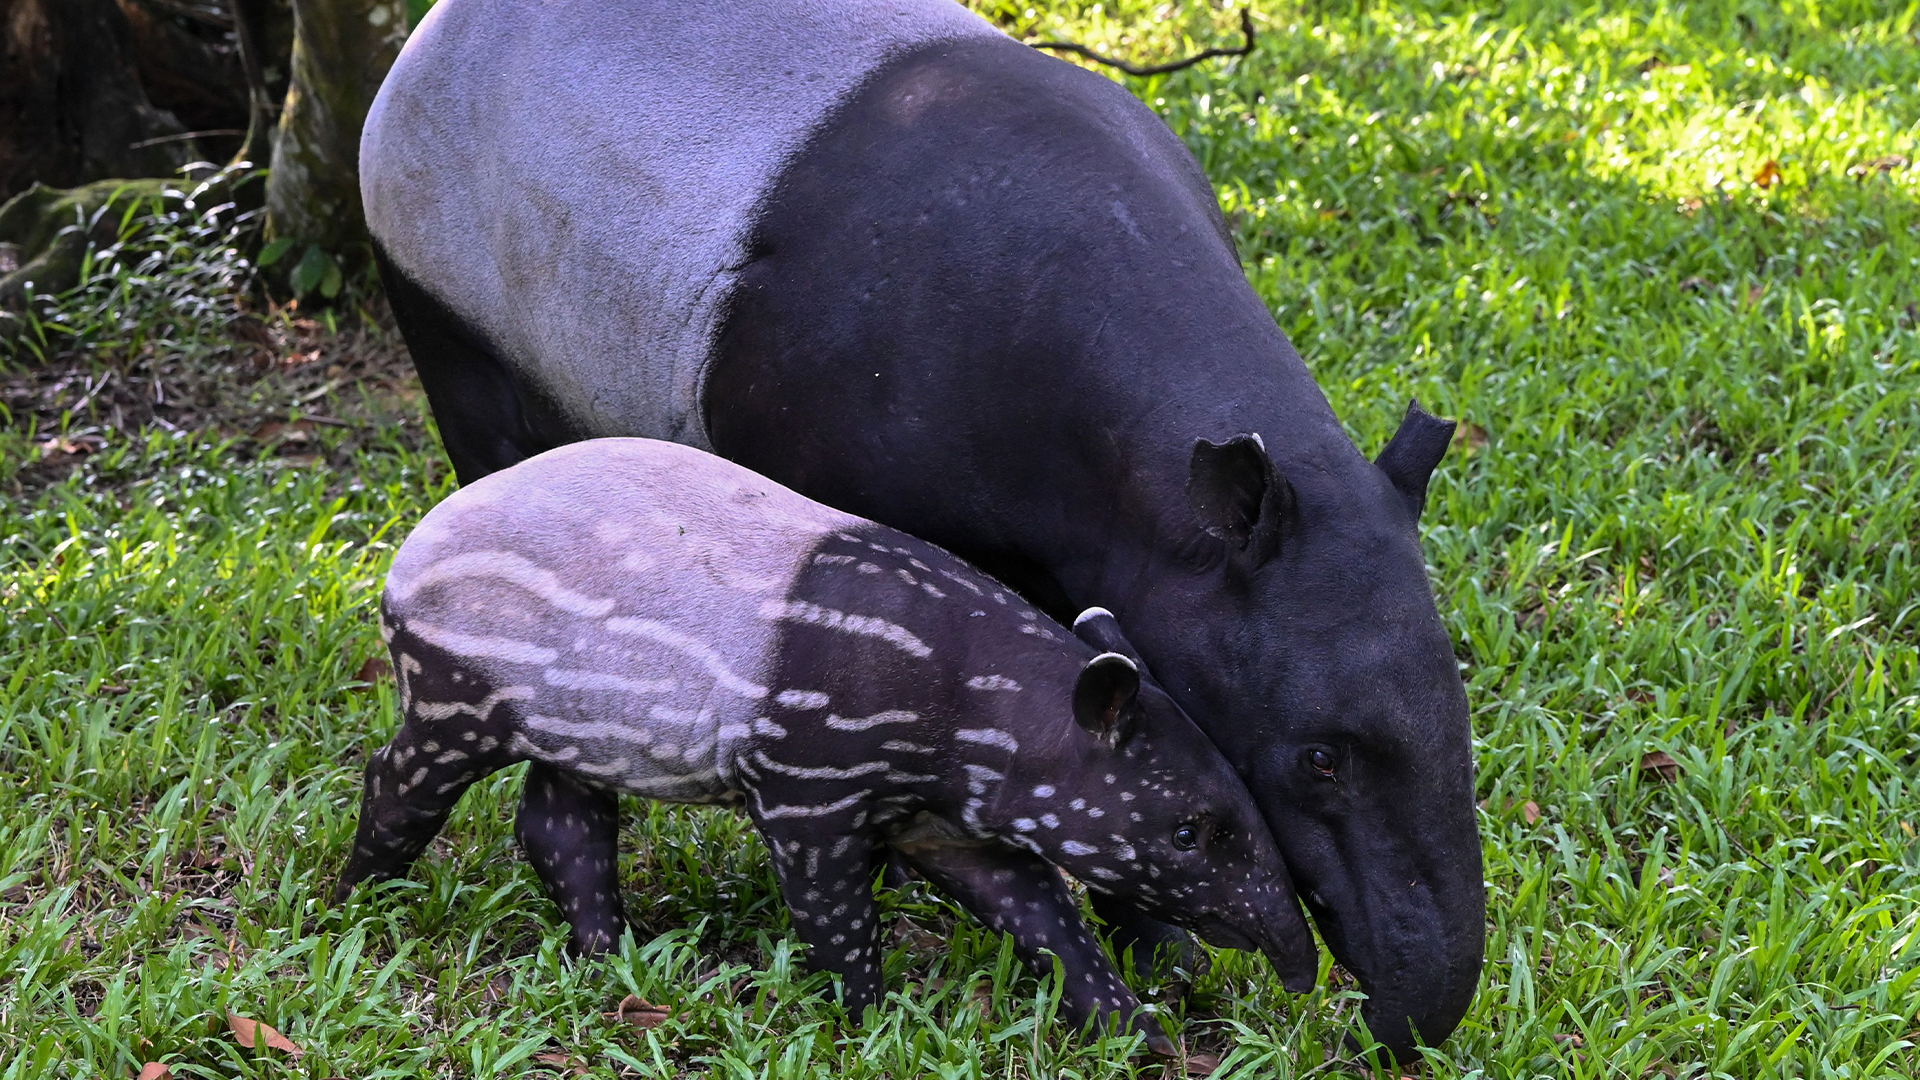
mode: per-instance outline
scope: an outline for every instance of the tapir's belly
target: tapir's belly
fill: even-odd
[[[860,523],[716,458],[673,443],[620,440],[565,446],[454,495],[430,512],[403,547],[389,573],[384,605],[391,627],[451,657],[459,671],[484,683],[490,703],[515,719],[517,751],[650,798],[692,802],[727,798],[737,790],[731,764],[743,739],[779,737],[767,713],[782,701],[782,689],[770,685],[794,579],[824,534]],[[396,661],[404,681],[421,661],[404,655]],[[408,707],[423,717],[442,705],[408,700]]]
[[[951,40],[1005,36],[950,0],[764,0],[690,3],[685,0],[442,0],[410,38],[370,111],[361,148],[362,193],[372,233],[396,267],[428,287],[588,435],[644,435],[710,447],[699,416],[702,384],[718,322],[746,256],[754,214],[807,138],[876,68],[905,51]]]

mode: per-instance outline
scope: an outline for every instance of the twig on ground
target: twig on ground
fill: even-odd
[[[1084,45],[1073,42],[1051,42],[1029,43],[1031,48],[1072,53],[1104,65],[1116,68],[1129,75],[1140,77],[1164,74],[1190,67],[1211,58],[1249,55],[1256,46],[1256,34],[1249,8],[1243,8],[1240,14],[1241,27],[1245,38],[1243,45],[1237,48],[1210,47],[1190,57],[1157,65],[1137,66],[1122,60],[1101,54]]]

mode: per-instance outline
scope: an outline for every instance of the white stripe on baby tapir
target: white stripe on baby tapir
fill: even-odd
[[[991,25],[949,0],[732,0],[441,0],[410,37],[370,109],[361,145],[362,195],[371,229],[394,262],[476,327],[510,364],[532,365],[564,411],[596,434],[642,434],[708,446],[698,398],[720,310],[742,266],[754,213],[808,137],[881,65],[909,50],[946,41],[1001,36]]]
[[[1018,691],[1022,688],[1016,680],[1000,675],[995,674],[984,676],[977,676],[969,679],[966,685],[971,689],[987,691]]]
[[[762,616],[762,604],[785,593],[824,538],[862,524],[723,460],[671,443],[624,438],[565,446],[459,490],[427,515],[393,561],[384,606],[396,628],[458,655],[463,672],[501,690],[480,706],[414,702],[416,712],[446,717],[490,711],[499,701],[513,700],[523,722],[517,752],[589,771],[624,789],[657,797],[721,796],[732,789],[732,747],[744,738],[780,739],[787,731],[765,715],[783,626]],[[645,570],[629,569],[625,555],[643,551]],[[582,506],[598,510],[600,523],[580,521]],[[902,716],[882,714],[865,723],[899,722]],[[497,558],[510,549],[519,562]]]
[[[798,622],[885,641],[917,658],[924,659],[932,655],[931,648],[905,628],[877,617],[846,613],[803,601],[787,600],[768,600],[761,605],[760,614],[766,619]]]

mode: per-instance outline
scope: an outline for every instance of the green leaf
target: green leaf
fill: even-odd
[[[294,241],[289,238],[282,237],[274,240],[265,246],[260,253],[256,261],[257,266],[263,268],[270,267],[282,258],[293,245]]]
[[[336,261],[328,257],[328,266],[320,282],[319,289],[323,297],[330,299],[335,298],[341,290],[343,283],[342,273]]]
[[[333,267],[333,260],[316,244],[309,244],[300,261],[290,276],[290,284],[296,296],[303,296],[319,285],[329,269]]]

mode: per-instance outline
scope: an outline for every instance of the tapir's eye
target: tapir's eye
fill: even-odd
[[[1176,828],[1172,837],[1175,847],[1184,850],[1192,850],[1197,846],[1199,839],[1199,833],[1195,826],[1188,824],[1183,824]]]
[[[1318,774],[1324,777],[1333,777],[1335,773],[1336,762],[1332,753],[1328,749],[1316,747],[1309,750],[1306,756],[1307,762]]]

